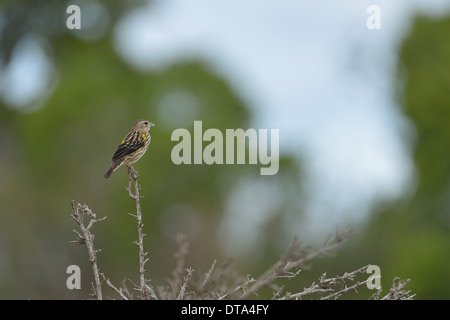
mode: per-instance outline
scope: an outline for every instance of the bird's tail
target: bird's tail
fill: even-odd
[[[110,176],[111,178],[112,173],[121,165],[116,163],[113,162],[113,163],[106,172],[104,176],[107,180]]]
[[[109,178],[114,171],[114,166],[112,165],[104,175],[104,178]]]
[[[110,167],[106,173],[104,175],[105,178],[109,178],[115,170],[117,170],[123,163],[123,161],[115,160],[114,159]]]

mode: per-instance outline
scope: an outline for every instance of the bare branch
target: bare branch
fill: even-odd
[[[208,272],[205,275],[204,280],[201,285],[200,290],[202,290],[206,287],[205,286],[210,278],[213,271],[218,260],[214,259],[213,263],[210,268]]]
[[[75,242],[86,245],[88,251],[89,259],[92,265],[93,269],[95,284],[94,290],[94,294],[98,300],[102,300],[102,293],[101,284],[98,265],[97,264],[97,252],[101,251],[94,248],[94,240],[95,236],[89,231],[95,223],[103,221],[106,219],[106,216],[100,219],[96,219],[96,215],[85,205],[82,206],[79,202],[75,206],[75,202],[72,200],[72,212],[71,216],[78,224],[80,228],[81,233],[75,230],[74,231],[77,235]],[[87,226],[85,226],[83,220],[85,213],[89,216],[90,220]]]
[[[415,295],[416,294],[411,294],[410,290],[406,291],[405,289],[406,285],[410,282],[410,279],[404,280],[406,281],[401,281],[400,278],[396,277],[393,279],[393,283],[389,293],[380,300],[412,300]]]
[[[123,300],[128,300],[130,299],[126,296],[125,296],[123,288],[119,289],[112,284],[108,278],[107,279],[103,273],[101,274],[105,281],[107,285],[119,294]]]
[[[289,273],[289,272],[298,268],[308,261],[318,256],[326,253],[341,243],[353,233],[352,229],[340,233],[338,229],[335,235],[333,241],[326,241],[322,247],[315,251],[300,258],[295,261],[290,261],[291,257],[296,255],[297,241],[295,240],[288,249],[282,259],[275,263],[266,273],[259,277],[250,289],[241,296],[242,299],[248,298],[252,294],[256,293],[261,288],[269,285],[282,276],[292,275],[296,275],[300,272]]]
[[[129,184],[127,188],[126,188],[130,197],[135,200],[136,206],[136,215],[129,214],[135,217],[137,222],[138,240],[134,242],[138,247],[139,255],[139,290],[141,294],[141,298],[145,300],[149,299],[149,287],[146,283],[145,274],[145,265],[149,258],[146,258],[147,252],[145,252],[143,243],[143,239],[145,235],[143,231],[143,227],[141,207],[140,200],[140,191],[141,189],[138,183],[138,173],[134,170],[129,170]]]
[[[187,268],[189,269],[186,269],[187,274],[184,278],[184,281],[180,289],[179,296],[178,294],[177,300],[181,300],[184,298],[186,291],[187,285],[192,276],[192,275],[194,271],[192,268]]]
[[[305,263],[319,256],[327,254],[351,235],[352,230],[342,232],[338,230],[334,236],[328,238],[320,248],[312,252],[299,248],[296,238],[292,243],[281,258],[259,277],[255,279],[249,274],[245,277],[238,274],[230,261],[218,266],[215,258],[208,271],[201,277],[193,277],[194,269],[186,266],[186,258],[189,252],[189,244],[183,235],[177,236],[178,249],[175,255],[176,263],[168,286],[157,287],[158,295],[145,277],[145,265],[149,259],[144,249],[143,240],[144,236],[140,198],[141,189],[137,180],[137,171],[129,171],[129,183],[127,189],[129,195],[136,202],[136,214],[128,214],[137,220],[138,239],[132,242],[138,247],[139,257],[139,283],[136,284],[126,277],[121,283],[121,287],[116,287],[104,274],[99,272],[97,264],[97,254],[100,250],[94,248],[94,234],[90,233],[95,223],[104,221],[106,217],[98,219],[95,214],[85,205],[76,204],[72,201],[72,212],[71,217],[78,223],[80,230],[73,230],[76,235],[74,242],[84,245],[88,248],[89,259],[93,267],[95,283],[92,283],[93,296],[100,300],[102,295],[100,276],[104,277],[103,281],[123,299],[127,300],[134,299],[126,285],[126,279],[133,284],[133,289],[138,291],[140,299],[216,299],[220,300],[229,299],[246,299],[254,295],[259,296],[261,288],[268,287],[274,290],[272,299],[286,300],[310,298],[317,298],[323,300],[339,299],[343,295],[350,292],[355,292],[367,284],[370,278],[359,279],[356,277],[367,273],[369,265],[360,268],[351,272],[346,272],[342,275],[329,278],[325,272],[308,287],[304,287],[302,291],[292,293],[285,291],[285,287],[278,280],[295,278],[302,274]],[[389,293],[382,297],[382,288],[373,294],[370,299],[394,300],[401,299],[413,299],[414,295],[405,289],[410,280],[402,281],[398,278],[394,278]],[[83,221],[87,215],[90,221]]]
[[[242,295],[245,295],[245,288],[250,284],[256,281],[252,278],[248,274],[246,280],[242,283],[218,298],[218,300],[222,300],[226,298],[236,292],[241,291],[239,290],[244,290],[244,294]]]

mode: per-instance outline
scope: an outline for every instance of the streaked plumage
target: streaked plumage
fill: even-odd
[[[103,177],[109,178],[114,171],[118,169],[121,165],[125,164],[129,169],[134,170],[131,165],[140,159],[145,153],[151,141],[151,137],[148,131],[154,124],[146,120],[141,119],[136,121],[130,133],[129,132],[119,145],[112,158],[112,163],[110,167]]]

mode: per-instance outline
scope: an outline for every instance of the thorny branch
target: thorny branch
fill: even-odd
[[[330,238],[318,249],[311,252],[299,249],[297,240],[292,243],[283,256],[264,273],[254,280],[249,273],[246,277],[240,276],[229,261],[218,267],[216,258],[207,272],[201,277],[194,277],[194,269],[186,266],[186,257],[189,252],[189,245],[184,236],[177,236],[179,248],[175,256],[176,261],[172,276],[168,281],[171,287],[164,286],[157,288],[158,294],[146,283],[150,280],[145,279],[145,264],[148,260],[143,244],[144,237],[140,199],[140,187],[137,181],[137,171],[129,171],[129,183],[127,189],[129,196],[136,201],[136,214],[129,214],[137,219],[138,240],[134,241],[139,250],[139,284],[135,284],[127,278],[122,281],[122,287],[118,288],[103,274],[99,272],[96,253],[101,250],[96,250],[93,245],[94,237],[90,230],[96,222],[105,221],[106,217],[97,219],[95,214],[85,205],[72,203],[72,212],[71,217],[79,224],[81,232],[74,230],[77,236],[74,242],[85,245],[88,249],[89,259],[93,267],[95,283],[93,287],[94,296],[98,299],[102,299],[101,276],[106,284],[124,300],[134,299],[125,285],[125,280],[130,281],[139,293],[142,299],[246,299],[254,295],[258,296],[262,288],[269,287],[274,290],[272,299],[286,300],[310,298],[316,298],[324,300],[337,299],[349,292],[355,292],[368,283],[369,277],[356,282],[358,275],[366,273],[369,266],[365,266],[351,272],[346,272],[342,275],[328,278],[325,272],[317,281],[300,291],[292,293],[285,290],[285,286],[279,284],[279,280],[284,278],[291,279],[299,276],[305,263],[321,255],[327,254],[351,235],[353,230],[341,232],[337,230],[335,236]],[[383,296],[381,287],[369,299],[383,300],[413,299],[414,294],[404,289],[410,280],[403,281],[398,278],[394,278],[389,293]],[[86,226],[83,219],[86,214],[90,219]]]
[[[351,229],[343,232],[337,231],[333,241],[328,241],[319,249],[303,256],[299,259],[292,261],[296,253],[297,243],[296,239],[286,252],[282,259],[276,262],[265,274],[261,275],[247,291],[242,294],[240,298],[244,299],[257,292],[260,288],[268,286],[279,278],[285,277],[292,278],[298,275],[300,271],[298,268],[308,261],[318,256],[326,253],[341,243],[350,236],[353,232]],[[293,274],[292,270],[296,270]]]
[[[132,242],[138,246],[139,256],[139,290],[141,294],[142,299],[148,300],[152,290],[150,286],[146,284],[145,273],[145,265],[150,259],[146,258],[147,252],[145,252],[143,243],[143,239],[146,234],[143,232],[142,211],[141,213],[140,197],[141,199],[140,192],[141,188],[138,182],[138,175],[137,171],[133,170],[129,170],[129,183],[127,188],[126,188],[130,197],[135,200],[136,206],[136,215],[129,214],[137,219],[138,240]]]
[[[389,293],[380,300],[412,300],[415,295],[416,294],[411,294],[410,290],[406,291],[405,289],[406,285],[410,282],[410,279],[403,281],[398,277],[393,278],[393,283]]]
[[[91,233],[91,229],[94,224],[98,222],[106,220],[106,216],[102,218],[97,219],[95,214],[85,205],[78,204],[77,202],[76,206],[74,201],[72,201],[72,212],[71,217],[77,222],[80,227],[81,233],[76,230],[72,230],[77,234],[76,240],[71,242],[73,242],[86,245],[88,251],[89,259],[92,265],[93,269],[95,284],[94,291],[94,295],[98,300],[102,300],[102,293],[100,277],[99,270],[97,263],[97,252],[101,251],[94,248],[94,240],[95,236]],[[85,214],[91,219],[86,227],[83,220]]]

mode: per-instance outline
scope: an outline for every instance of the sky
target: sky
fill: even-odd
[[[224,77],[237,93],[257,113],[252,125],[256,128],[280,128],[280,151],[297,154],[306,168],[305,181],[309,195],[306,219],[293,224],[297,230],[299,225],[309,226],[302,232],[319,234],[333,231],[336,225],[364,221],[376,200],[395,199],[405,194],[414,183],[414,168],[410,156],[415,129],[402,114],[395,98],[397,87],[397,53],[402,40],[408,33],[415,13],[437,17],[449,12],[450,2],[438,0],[402,0],[392,1],[328,0],[314,1],[280,0],[214,1],[192,0],[153,1],[145,9],[137,10],[124,17],[116,27],[116,50],[133,67],[150,71],[162,70],[179,60],[202,59],[215,72]],[[246,182],[240,184],[230,198],[228,215],[224,217],[224,234],[235,233],[237,239],[253,225],[264,222],[271,215],[260,213],[265,210],[253,204],[255,215],[250,214],[233,232],[233,212],[240,212],[239,206],[250,208],[254,199],[251,193],[270,186],[263,187]],[[367,12],[370,5],[377,5],[380,11],[380,29],[370,30],[366,23],[373,12]],[[240,247],[229,241],[229,248]]]
[[[280,129],[280,151],[297,155],[307,174],[304,178],[309,194],[306,219],[290,225],[307,225],[306,234],[310,230],[328,232],[338,224],[364,221],[374,202],[380,199],[394,199],[408,192],[408,186],[414,185],[414,168],[410,156],[412,146],[409,142],[414,135],[414,126],[401,114],[401,108],[395,99],[397,84],[397,53],[402,40],[408,33],[414,15],[418,13],[438,17],[449,12],[450,1],[440,0],[338,0],[303,1],[293,0],[156,0],[124,16],[114,28],[114,49],[131,66],[137,69],[152,71],[163,70],[179,60],[203,60],[213,72],[223,77],[256,114],[251,125],[255,128]],[[0,79],[0,90],[4,99],[13,107],[22,107],[54,83],[55,71],[47,60],[41,38],[31,37],[20,42],[13,61]],[[252,192],[273,191],[270,186],[261,186],[259,182],[241,182],[230,197],[228,214],[223,219],[224,234],[245,232],[252,224],[263,223],[271,215],[258,213],[263,209],[256,207],[240,225],[240,231],[228,223],[240,206],[248,208],[253,202]],[[381,29],[368,30],[367,21],[371,14],[366,11],[370,5],[376,5],[380,10]],[[230,242],[229,247],[237,247]]]

